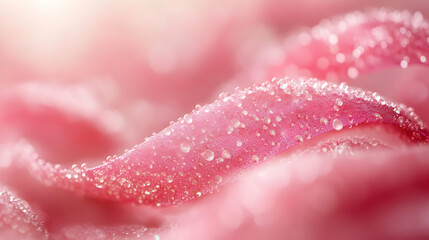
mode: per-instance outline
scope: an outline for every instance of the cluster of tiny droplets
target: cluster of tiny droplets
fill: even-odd
[[[45,225],[42,219],[32,210],[27,202],[21,199],[15,197],[7,191],[0,191],[0,229],[7,227],[12,229],[19,233],[24,235],[31,236],[35,239],[48,239],[48,234],[45,228]]]
[[[67,239],[123,239],[142,239],[140,240],[148,239],[155,240],[160,239],[159,235],[154,233],[149,229],[141,226],[135,225],[113,226],[98,227],[91,225],[79,225],[63,229],[60,235]]]
[[[286,46],[299,56],[304,52],[310,52],[311,62],[307,59],[303,65],[296,61],[294,54],[286,54],[290,59],[286,58],[286,65],[296,66],[313,74],[319,78],[336,81],[343,76],[353,79],[358,77],[360,73],[369,71],[377,67],[382,67],[388,65],[397,65],[405,69],[411,64],[428,64],[429,34],[429,28],[420,11],[412,14],[407,11],[390,11],[382,9],[377,9],[366,14],[359,12],[350,13],[340,17],[324,21],[307,32],[296,35],[301,48]]]
[[[423,123],[412,110],[384,99],[376,93],[350,88],[344,83],[339,85],[315,79],[286,79],[277,79],[242,90],[238,89],[232,94],[223,94],[212,104],[202,107],[198,106],[192,113],[181,118],[162,131],[118,157],[109,157],[103,165],[93,168],[88,168],[84,165],[65,169],[58,165],[49,164],[33,155],[31,159],[30,169],[45,183],[55,185],[65,189],[81,192],[98,198],[163,206],[175,204],[194,199],[215,191],[235,173],[241,172],[315,136],[328,132],[370,123],[389,124],[401,129],[411,142],[427,142],[428,133]]]
[[[390,148],[379,140],[373,138],[365,137],[352,137],[350,138],[341,138],[317,144],[316,146],[306,151],[306,152],[325,153],[331,153],[335,155],[355,155],[357,152],[364,151],[371,149],[386,149]]]

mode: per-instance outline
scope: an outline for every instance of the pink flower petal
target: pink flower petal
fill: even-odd
[[[8,239],[48,239],[48,234],[43,219],[31,208],[27,202],[15,196],[9,192],[4,190],[0,190],[0,234],[3,238],[8,236]]]
[[[61,188],[78,191],[97,198],[166,206],[191,200],[214,191],[237,173],[266,161],[274,156],[321,134],[339,131],[344,128],[350,128],[372,124],[380,125],[398,130],[406,142],[428,142],[429,132],[416,114],[402,105],[398,105],[370,92],[351,88],[344,84],[338,85],[313,79],[305,80],[279,79],[243,90],[236,90],[231,96],[222,96],[215,103],[199,108],[141,144],[126,152],[122,156],[110,158],[105,164],[94,168],[78,167],[69,170],[47,164],[36,158],[29,170],[42,179]]]

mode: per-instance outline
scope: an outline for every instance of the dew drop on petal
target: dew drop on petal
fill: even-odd
[[[172,183],[173,181],[173,177],[170,175],[166,177],[168,183]]]
[[[188,124],[192,123],[193,120],[192,117],[188,117],[186,120],[186,121]]]
[[[338,36],[334,34],[330,34],[328,38],[328,42],[332,45],[336,45],[338,42]]]
[[[230,159],[231,157],[231,155],[229,151],[225,150],[223,150],[222,155],[222,157],[226,159]]]
[[[214,158],[214,152],[208,149],[206,149],[206,150],[201,153],[201,155],[204,156],[202,157],[208,161],[212,161]]]
[[[302,143],[304,140],[302,136],[300,135],[296,135],[295,138],[296,141]]]
[[[338,131],[342,129],[343,127],[343,122],[342,124],[341,120],[337,119],[334,119],[333,122],[333,128]]]
[[[241,147],[242,146],[242,142],[239,140],[238,141],[237,139],[236,146]]]
[[[345,55],[342,53],[338,53],[336,56],[336,61],[339,63],[344,63],[346,59]]]
[[[383,120],[383,117],[378,113],[374,113],[373,117],[374,116],[377,120]]]
[[[231,122],[233,127],[236,128],[238,128],[240,125],[240,121],[237,119],[233,119]]]
[[[352,67],[348,68],[347,74],[349,78],[353,79],[357,78],[358,74],[359,74],[357,69],[355,67]]]
[[[408,66],[408,61],[404,60],[403,59],[400,63],[401,68],[406,69]]]
[[[215,178],[217,184],[221,183],[222,181],[222,176],[218,175],[216,175]]]
[[[190,151],[191,147],[189,143],[185,142],[183,142],[182,144],[181,142],[180,148],[182,152],[187,153]]]

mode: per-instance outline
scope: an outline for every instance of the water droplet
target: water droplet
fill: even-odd
[[[232,158],[231,157],[231,155],[229,151],[225,150],[223,150],[222,153],[222,157],[228,159]]]
[[[349,78],[353,79],[357,78],[358,74],[359,74],[357,69],[354,67],[349,67],[347,73]]]
[[[201,153],[201,154],[203,157],[204,158],[208,161],[212,161],[214,158],[214,152],[208,149],[206,149],[206,150]]]
[[[275,136],[275,131],[273,130],[271,130],[269,131],[270,135]]]
[[[311,101],[312,99],[312,95],[310,94],[306,94],[305,98],[307,99],[305,100]]]
[[[339,63],[344,63],[346,59],[345,55],[342,53],[338,53],[336,56],[336,61]]]
[[[172,183],[173,181],[173,176],[170,175],[166,177],[168,183]]]
[[[408,61],[404,60],[403,59],[400,63],[401,68],[406,69],[408,66]]]
[[[375,112],[373,116],[378,120],[383,120],[383,118],[380,114],[376,113]]]
[[[242,146],[242,142],[239,140],[237,140],[236,145],[237,147],[241,147]]]
[[[190,151],[191,147],[192,146],[188,143],[186,142],[182,142],[184,143],[181,143],[180,148],[182,152],[187,153]]]
[[[234,131],[234,127],[232,126],[228,126],[227,129],[227,134],[230,134]]]
[[[201,197],[202,193],[198,191],[199,192],[196,192],[197,197]]]
[[[377,93],[375,91],[372,95],[376,101],[380,101],[381,100],[381,96]]]
[[[342,129],[343,128],[343,124],[340,119],[334,119],[333,122],[333,128],[338,131]]]
[[[364,47],[363,46],[359,46],[353,50],[353,53],[352,53],[355,58],[358,58],[362,55],[364,51]]]
[[[296,141],[302,143],[304,139],[303,138],[301,135],[296,135],[295,138]]]
[[[343,105],[343,101],[339,98],[336,99],[336,103],[338,106],[342,106]]]
[[[271,119],[269,117],[265,117],[267,118],[264,118],[264,122],[267,124],[271,123]]]
[[[253,155],[252,157],[252,161],[257,162],[259,162],[259,157],[257,155]]]
[[[238,128],[240,125],[240,121],[238,119],[235,119],[231,120],[232,125],[234,128]]]
[[[424,63],[428,60],[427,59],[426,57],[422,55],[421,57],[420,55],[420,60],[423,64]]]
[[[328,123],[328,120],[325,118],[321,118],[320,120],[320,124],[321,123],[325,125],[329,124]]]
[[[216,175],[215,178],[217,184],[221,183],[222,181],[222,176],[218,175]]]
[[[398,107],[395,107],[394,110],[397,114],[400,114],[401,111],[400,110]]]
[[[279,122],[282,120],[280,116],[276,116],[276,121]]]
[[[330,34],[328,38],[328,42],[332,45],[336,45],[338,43],[338,39],[337,35],[333,34]]]

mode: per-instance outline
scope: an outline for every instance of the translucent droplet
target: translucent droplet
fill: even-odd
[[[188,117],[186,120],[186,121],[188,124],[192,123],[193,120],[192,117]]]
[[[342,106],[343,105],[343,101],[339,98],[336,99],[336,103],[338,106]]]
[[[336,61],[339,63],[344,63],[346,59],[345,55],[342,53],[338,53],[336,56]]]
[[[218,175],[216,175],[215,178],[217,184],[221,183],[222,181],[222,176]]]
[[[173,181],[173,176],[170,175],[166,177],[168,183],[172,183]]]
[[[343,127],[343,122],[342,124],[341,120],[337,119],[334,119],[333,122],[333,128],[338,131],[342,129]]]
[[[222,153],[222,157],[228,159],[232,158],[231,157],[231,155],[229,151],[225,150],[223,150]]]
[[[395,107],[394,110],[397,114],[400,114],[401,111],[400,110],[398,107]]]
[[[269,117],[265,117],[267,118],[264,118],[264,122],[267,124],[271,123],[271,119]]]
[[[186,142],[182,142],[184,143],[181,143],[180,148],[182,152],[187,153],[190,151],[191,147],[192,146],[188,143]]]
[[[273,130],[271,130],[269,131],[270,135],[275,136],[275,131]]]
[[[257,162],[259,162],[259,157],[257,155],[253,155],[252,157],[252,161]]]
[[[377,93],[375,91],[372,95],[376,101],[380,101],[381,100],[381,96]]]
[[[328,38],[328,42],[332,45],[336,45],[338,42],[338,36],[334,34],[330,34]]]
[[[383,120],[383,117],[378,113],[374,113],[374,117],[378,120]]]
[[[205,160],[206,159],[208,161],[212,161],[214,158],[214,152],[208,149],[204,151],[201,154]]]
[[[358,74],[359,74],[357,69],[354,67],[349,67],[347,73],[349,78],[353,79],[357,78]]]
[[[401,68],[406,69],[408,66],[408,61],[404,60],[403,59],[400,63]]]
[[[238,128],[240,125],[240,121],[237,119],[233,119],[231,122],[233,127],[236,128]]]
[[[280,116],[276,116],[276,121],[279,122],[282,120]]]
[[[320,120],[320,124],[321,123],[325,125],[329,124],[328,123],[328,120],[325,118],[321,118]]]
[[[302,143],[304,140],[302,136],[300,135],[296,135],[295,138],[296,141]]]
[[[242,146],[242,142],[239,140],[237,140],[236,145],[237,147],[241,147]]]
[[[198,191],[199,192],[196,192],[197,197],[201,197],[202,193]]]

